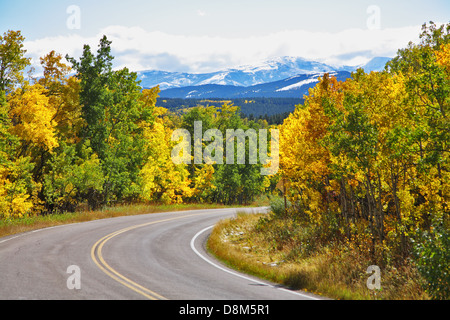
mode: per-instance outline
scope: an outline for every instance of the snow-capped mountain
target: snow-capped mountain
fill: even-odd
[[[319,82],[318,78],[323,76],[324,72],[316,72],[318,73],[303,74],[281,80],[244,87],[240,86],[213,84],[207,84],[195,86],[191,86],[176,88],[171,88],[161,91],[159,95],[162,98],[199,98],[203,99],[212,98],[226,98],[230,99],[237,98],[256,98],[260,97],[283,98],[301,98],[308,93],[309,88],[313,87]],[[329,74],[335,76],[339,81],[343,81],[351,77],[351,73],[346,71],[333,71]]]
[[[353,71],[362,66],[366,72],[375,71],[381,71],[389,58],[375,58],[365,65],[352,67],[335,67],[322,63],[304,59],[299,57],[294,57],[286,56],[272,59],[251,65],[246,65],[215,72],[207,73],[189,73],[171,72],[154,70],[138,72],[138,77],[141,81],[141,85],[145,88],[150,88],[159,85],[161,90],[191,86],[200,86],[209,84],[248,87],[260,84],[277,81],[300,75],[308,75],[326,72]]]
[[[241,86],[245,87],[284,79],[301,74],[308,74],[320,72],[325,72],[336,71],[336,69],[325,64],[294,57],[280,57],[252,65],[246,65],[215,72],[207,73],[186,73],[159,71],[155,70],[138,72],[138,77],[141,81],[142,87],[152,87],[159,85],[162,90],[170,88],[177,88],[189,86],[196,86],[210,84],[226,85]]]

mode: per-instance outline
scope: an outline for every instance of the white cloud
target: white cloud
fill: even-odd
[[[197,10],[197,15],[202,17],[205,16],[206,16],[206,12],[202,10],[198,9],[200,10]]]
[[[139,27],[110,26],[103,29],[95,37],[83,37],[76,35],[45,38],[26,42],[25,47],[35,64],[39,64],[39,58],[52,50],[78,58],[82,54],[83,44],[90,44],[92,51],[96,51],[99,39],[105,34],[112,43],[113,54],[116,58],[114,67],[122,67],[126,66],[132,70],[159,69],[170,71],[201,72],[208,72],[244,64],[251,64],[271,57],[288,55],[302,57],[334,64],[355,64],[362,63],[375,56],[394,56],[398,49],[406,47],[409,41],[417,42],[420,31],[420,26],[414,26],[401,28],[376,30],[358,29],[351,29],[336,33],[322,32],[312,32],[301,30],[289,30],[258,36],[243,38],[229,38],[205,36],[193,36],[169,34],[157,31],[147,31]]]

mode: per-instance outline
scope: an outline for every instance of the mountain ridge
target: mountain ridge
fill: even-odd
[[[248,87],[260,84],[277,81],[300,75],[305,75],[317,73],[346,71],[348,72],[355,71],[360,67],[364,68],[366,72],[375,71],[381,71],[386,63],[391,58],[383,57],[376,57],[372,59],[364,65],[358,66],[348,66],[336,67],[319,62],[298,57],[288,56],[283,56],[270,59],[250,65],[244,65],[232,68],[206,73],[169,72],[169,71],[154,70],[138,71],[138,79],[141,80],[141,85],[146,88],[150,88],[159,85],[161,90],[193,86],[200,86],[209,84],[228,85],[244,87]]]
[[[323,76],[324,72],[321,73],[305,74],[295,76],[280,80],[246,87],[240,86],[213,84],[208,84],[196,86],[190,86],[175,88],[171,88],[161,91],[159,95],[162,98],[181,98],[185,99],[196,98],[196,99],[227,98],[233,99],[240,98],[301,98],[308,93],[309,89],[315,86],[319,81],[319,77]],[[340,81],[344,81],[351,77],[351,73],[347,71],[334,71],[329,74],[335,76]]]

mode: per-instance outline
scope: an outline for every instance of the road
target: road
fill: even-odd
[[[317,299],[317,296],[297,291],[292,291],[247,275],[241,274],[226,267],[209,255],[205,248],[206,241],[213,225],[222,219],[234,217],[236,209],[214,209],[164,213],[121,217],[60,226],[33,231],[0,239],[0,300],[136,300],[141,299],[166,300],[270,300]]]

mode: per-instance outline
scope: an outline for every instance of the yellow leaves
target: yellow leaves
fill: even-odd
[[[33,144],[50,151],[58,145],[54,129],[57,123],[52,119],[55,115],[55,110],[50,106],[49,99],[44,93],[45,88],[37,84],[30,87],[16,90],[9,100],[10,106],[10,116],[14,125],[10,131],[27,143]]]
[[[404,189],[398,191],[397,195],[399,199],[401,208],[401,212],[403,212],[404,216],[409,214],[409,213],[413,212],[415,199],[414,198],[410,192],[410,190]]]
[[[338,82],[335,77],[324,75],[317,86],[310,90],[310,94],[306,97],[304,106],[297,106],[295,112],[289,116],[279,128],[280,132],[280,165],[284,178],[291,181],[290,196],[294,201],[299,200],[305,207],[305,212],[315,221],[319,221],[324,206],[322,193],[317,188],[318,184],[325,183],[325,179],[330,173],[330,164],[338,159],[333,158],[327,146],[322,143],[323,138],[327,135],[330,121],[324,109],[330,106],[342,110],[344,97],[342,83]]]
[[[320,146],[317,142],[323,133],[323,128],[326,127],[325,123],[319,122],[317,117],[312,117],[308,111],[302,110],[296,110],[284,123],[280,128],[280,152],[281,156],[280,163],[281,166],[288,176],[295,173],[300,168],[316,175],[322,175],[326,170],[326,164],[328,160],[328,155],[325,149]]]
[[[33,203],[29,199],[29,195],[25,194],[21,194],[17,195],[11,199],[7,196],[5,187],[0,185],[0,198],[1,196],[0,205],[0,218],[7,218],[5,219],[14,218],[20,218],[24,217],[30,213],[33,207]]]
[[[188,197],[193,193],[189,186],[188,173],[186,169],[179,166],[175,166],[172,162],[167,162],[161,163],[157,159],[150,157],[141,171],[142,183],[142,191],[141,195],[143,199],[150,201],[161,201],[166,204],[183,202],[183,197]]]
[[[7,166],[0,164],[0,218],[18,218],[23,217],[29,214],[34,206],[33,201],[27,191],[27,181],[30,167],[27,159],[21,158],[14,162],[10,162]]]
[[[80,85],[80,80],[74,77],[69,77],[65,85],[61,87],[58,94],[49,96],[50,103],[55,112],[54,120],[57,124],[57,130],[67,137],[68,142],[76,142],[79,131],[84,124],[85,123],[81,115],[82,106],[79,101]]]
[[[441,172],[441,178],[439,178],[439,173],[437,169],[433,167],[429,169],[428,175],[422,178],[418,183],[418,188],[422,197],[422,203],[419,207],[420,210],[439,211],[440,208],[435,207],[440,204],[448,206],[450,197],[449,188],[449,183],[450,173],[446,172],[445,171]]]
[[[328,172],[329,154],[328,150],[319,143],[326,133],[330,119],[325,115],[322,103],[324,99],[328,99],[334,103],[339,103],[342,99],[339,89],[340,85],[335,78],[329,78],[326,74],[323,80],[316,87],[310,91],[310,96],[306,97],[305,106],[297,106],[295,112],[288,117],[280,127],[280,153],[281,157],[280,164],[282,169],[288,177],[296,177],[296,179],[320,178]]]
[[[44,77],[37,81],[46,88],[58,90],[57,86],[54,88],[50,88],[58,84],[60,85],[66,83],[66,76],[70,73],[71,69],[69,66],[62,62],[62,58],[61,54],[57,54],[53,49],[49,54],[39,59],[44,70]]]
[[[160,91],[159,86],[149,89],[144,89],[142,92],[142,97],[141,99],[143,103],[144,101],[144,106],[147,108],[153,108],[156,104],[157,98]]]
[[[390,75],[385,73],[372,72],[369,74],[363,74],[359,73],[357,80],[347,80],[344,86],[344,93],[351,96],[364,107],[364,110],[368,116],[372,125],[376,126],[381,136],[385,135],[386,132],[397,125],[405,125],[407,120],[408,106],[404,102],[407,96],[405,81],[405,77],[401,74]]]
[[[67,141],[72,143],[76,141],[78,132],[83,125],[83,120],[81,116],[80,93],[80,80],[75,77],[68,77],[72,69],[63,62],[63,57],[52,50],[48,55],[40,59],[42,67],[45,75],[36,82],[46,90],[43,93],[49,98],[48,105],[54,113],[53,119],[56,124],[56,128],[58,132],[67,137]]]
[[[436,59],[437,59],[437,63],[444,68],[445,68],[447,75],[447,77],[450,77],[450,43],[441,46],[441,50],[439,50],[435,51]]]
[[[201,168],[195,168],[196,173],[193,180],[194,186],[190,196],[195,196],[200,198],[200,200],[206,198],[212,191],[216,189],[216,185],[213,185],[213,181],[214,167],[211,165],[206,164]]]
[[[167,128],[161,118],[157,118],[152,126],[145,129],[145,136],[147,140],[147,147],[150,153],[145,165],[141,171],[142,185],[142,198],[149,201],[161,201],[164,203],[183,203],[183,197],[192,197],[193,191],[190,187],[189,173],[184,164],[175,165],[171,158],[171,154],[173,143],[171,139],[173,129]],[[154,113],[158,116],[162,116],[168,111],[163,108],[155,108]]]

